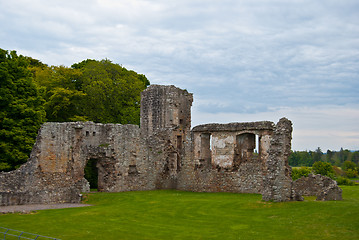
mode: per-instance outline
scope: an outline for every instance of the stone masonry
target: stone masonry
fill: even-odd
[[[293,182],[293,189],[298,195],[307,196],[316,196],[318,200],[342,200],[342,189],[338,187],[337,182],[328,177],[319,174],[315,175],[313,174],[309,174],[308,177],[303,177]]]
[[[287,160],[290,153],[292,125],[288,119],[283,118],[276,125],[269,121],[245,123],[213,124],[200,125],[191,129],[191,106],[194,98],[191,93],[173,86],[152,85],[141,94],[141,128],[135,125],[105,124],[89,122],[45,123],[40,129],[29,160],[17,170],[0,173],[0,205],[11,205],[37,203],[81,202],[81,192],[89,192],[89,183],[84,177],[84,168],[89,160],[95,161],[98,172],[98,190],[107,192],[136,191],[160,189],[178,189],[188,191],[255,193],[262,194],[263,200],[284,201],[301,199],[301,192],[298,187],[294,188],[291,178],[291,171]],[[320,199],[341,199],[339,191],[340,197],[324,197]]]

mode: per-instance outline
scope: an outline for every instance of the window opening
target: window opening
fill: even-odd
[[[201,147],[200,152],[201,154],[200,159],[203,163],[207,165],[211,164],[211,154],[212,156],[211,147],[211,134],[209,133],[202,133],[201,136]]]
[[[181,150],[182,148],[182,137],[183,136],[179,135],[177,137],[177,150]]]
[[[240,161],[243,161],[251,159],[253,156],[253,154],[256,150],[256,135],[251,133],[245,133],[236,136],[236,155],[238,155]]]
[[[176,158],[177,158],[176,162],[177,166],[177,170],[179,171],[181,167],[181,160],[180,156],[182,147],[182,137],[183,136],[179,135],[177,137],[177,154]]]
[[[132,164],[134,165],[129,165],[129,168],[128,173],[131,174],[138,174],[137,168],[136,164]]]
[[[255,146],[254,153],[259,154],[259,150],[260,152],[259,147],[259,141],[260,143],[259,139],[260,139],[259,135],[256,134],[255,137]]]

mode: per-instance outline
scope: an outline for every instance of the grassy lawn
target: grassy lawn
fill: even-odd
[[[88,193],[85,202],[95,206],[81,208],[50,210],[44,210],[28,214],[8,214],[0,215],[0,226],[64,239],[192,239],[351,239],[359,239],[359,186],[342,186],[344,201],[317,202],[311,197],[302,202],[288,202],[284,203],[262,202],[260,195],[250,194],[215,193],[197,193],[166,190],[142,192],[106,193]]]

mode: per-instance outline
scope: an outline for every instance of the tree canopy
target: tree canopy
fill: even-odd
[[[129,70],[106,59],[100,61],[87,59],[79,63],[73,64],[71,68],[60,66],[47,67],[34,65],[32,69],[35,75],[35,81],[39,88],[42,88],[43,97],[46,101],[45,106],[47,121],[90,121],[106,123],[139,124],[140,102],[140,93],[150,84],[145,76]]]
[[[0,169],[5,171],[13,169],[26,161],[32,149],[39,127],[45,120],[44,100],[39,93],[38,89],[33,82],[32,75],[29,69],[29,61],[25,57],[17,55],[15,51],[10,52],[0,49]]]
[[[150,84],[147,78],[143,75],[127,69],[106,59],[100,61],[89,59],[74,64],[70,67],[60,66],[50,66],[30,57],[18,56],[15,51],[10,52],[0,49],[0,155],[0,171],[6,171],[14,169],[26,161],[33,146],[40,125],[45,121],[59,122],[76,121],[91,121],[105,123],[140,124],[140,93]]]

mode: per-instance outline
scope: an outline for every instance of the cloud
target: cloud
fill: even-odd
[[[340,150],[341,147],[359,151],[359,125],[356,123],[359,118],[359,105],[338,106],[334,105],[327,105],[319,107],[291,107],[272,109],[256,113],[251,113],[221,112],[213,113],[203,112],[194,104],[192,112],[192,125],[194,126],[211,122],[225,123],[234,122],[247,122],[268,120],[276,123],[281,117],[286,117],[292,121],[293,125],[293,133],[292,148],[295,150],[315,150],[318,146],[323,150],[331,149],[332,150]]]
[[[359,3],[354,0],[337,1],[331,0],[325,2],[304,0],[287,1],[281,0],[242,1],[186,0],[181,1],[149,0],[124,1],[120,0],[58,1],[30,0],[4,1],[0,0],[0,28],[0,47],[34,57],[48,64],[69,66],[85,59],[102,59],[106,58],[145,75],[155,84],[173,84],[193,92],[195,97],[195,108],[209,121],[217,116],[261,116],[266,117],[277,116],[278,109],[294,109],[304,115],[308,113],[316,115],[310,110],[336,108],[345,109],[358,103],[359,75],[359,14]],[[318,120],[329,128],[336,117],[319,111]],[[297,125],[302,122],[309,122],[295,115]],[[343,121],[350,116],[343,115]]]

